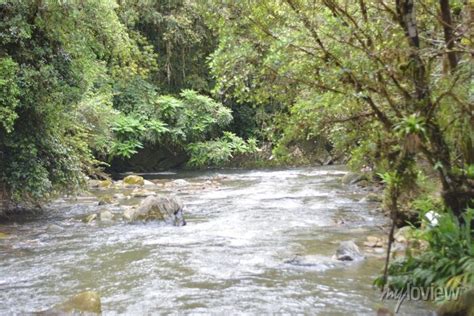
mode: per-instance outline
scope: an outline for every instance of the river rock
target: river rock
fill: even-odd
[[[397,231],[394,236],[395,241],[401,243],[408,243],[408,240],[412,237],[413,229],[411,226],[404,226]]]
[[[335,266],[335,262],[331,262],[330,258],[322,256],[316,255],[295,255],[292,259],[284,261],[285,264],[289,264],[295,266],[309,268],[313,270],[322,271],[329,269]]]
[[[189,185],[189,182],[183,179],[178,179],[174,180],[168,183],[169,186],[181,187]]]
[[[100,221],[107,222],[112,221],[114,217],[113,213],[107,210],[100,212],[99,217]]]
[[[391,250],[391,255],[393,259],[398,259],[403,258],[406,256],[407,248],[407,244],[398,242],[395,241],[392,245]]]
[[[355,184],[363,180],[367,180],[367,178],[364,174],[354,173],[350,172],[343,176],[341,180],[342,184],[347,184],[345,185],[352,184],[350,185]]]
[[[127,195],[126,197],[125,195],[121,193],[117,193],[113,195],[113,198],[120,200],[127,199]]]
[[[110,196],[103,196],[99,198],[98,205],[101,206],[109,204],[112,204],[114,202],[112,197]]]
[[[94,188],[108,188],[112,186],[113,184],[113,183],[110,179],[102,180],[96,180],[92,179],[88,181],[88,183],[89,187]]]
[[[48,225],[48,226],[46,230],[47,233],[58,233],[63,231],[64,229],[64,228],[56,224],[52,224]]]
[[[182,226],[186,224],[183,215],[183,206],[176,198],[168,196],[149,196],[141,202],[140,206],[136,209],[126,209],[127,215],[124,211],[124,217],[128,218],[132,221],[139,220],[149,221],[152,220],[164,221],[177,226]]]
[[[68,300],[63,303],[59,304],[48,310],[39,313],[37,314],[44,315],[48,315],[81,314],[101,314],[102,312],[100,295],[96,292],[92,291],[86,291],[76,295],[72,297]]]
[[[156,192],[148,191],[150,190],[140,189],[134,189],[131,194],[132,197],[142,197],[155,196],[157,195]]]
[[[144,185],[147,186],[155,186],[155,182],[154,184],[153,182],[148,180],[144,180]]]
[[[437,311],[437,316],[474,316],[474,288],[472,288],[461,295],[458,299],[454,299],[450,301],[449,300],[440,307]]]
[[[123,179],[123,184],[126,186],[144,186],[144,178],[140,176],[136,175],[129,175]]]
[[[128,221],[132,221],[136,219],[136,208],[132,207],[127,207],[122,214],[124,219]]]
[[[367,240],[364,242],[364,246],[373,248],[378,247],[383,247],[384,242],[383,241],[381,238],[374,236],[367,236]]]
[[[97,214],[94,213],[94,214],[87,215],[83,220],[83,222],[87,223],[88,224],[92,223],[93,221],[97,219]]]
[[[358,246],[352,241],[345,241],[341,242],[338,248],[334,257],[336,260],[345,261],[356,261],[364,259],[364,257],[360,251]]]
[[[110,188],[113,184],[113,182],[109,179],[105,179],[107,180],[103,180],[99,182],[99,188]]]

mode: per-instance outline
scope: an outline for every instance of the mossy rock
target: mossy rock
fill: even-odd
[[[105,210],[100,212],[99,217],[100,221],[105,222],[109,222],[113,220],[114,218],[114,214],[111,212],[107,210]]]
[[[0,232],[0,239],[5,239],[9,237],[9,235],[3,232]]]
[[[358,173],[354,173],[350,172],[343,176],[341,180],[342,184],[349,185],[355,184],[362,181],[363,180],[368,180],[366,175]]]
[[[124,185],[133,186],[143,186],[144,184],[144,178],[140,176],[134,175],[130,175],[126,177],[123,180]]]
[[[90,214],[85,217],[82,221],[85,223],[89,224],[93,222],[93,221],[97,219],[97,214],[93,213],[95,214]]]
[[[96,292],[92,291],[86,291],[76,295],[72,297],[68,300],[63,303],[59,304],[48,310],[38,313],[40,315],[52,315],[75,314],[101,314],[102,312],[100,295]]]
[[[139,207],[135,210],[128,210],[123,214],[124,218],[134,221],[136,220],[143,221],[151,221],[155,220],[160,221],[164,221],[176,226],[184,226],[186,223],[183,216],[183,205],[176,198],[169,196],[149,196],[142,201]]]
[[[405,227],[401,227],[395,234],[394,237],[395,241],[399,242],[400,243],[408,243],[408,240],[411,239],[413,234],[414,230],[411,226],[403,226]]]
[[[445,303],[437,310],[437,316],[474,316],[474,287],[464,293],[457,299],[452,300]]]
[[[112,186],[113,184],[113,182],[111,180],[108,179],[100,181],[98,185],[100,189],[101,188],[108,188]]]
[[[113,196],[103,196],[99,198],[99,200],[98,205],[100,206],[109,204],[113,204],[114,202],[113,198],[111,197]]]

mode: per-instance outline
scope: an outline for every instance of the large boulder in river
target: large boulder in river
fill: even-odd
[[[38,313],[40,315],[51,315],[88,314],[102,314],[101,301],[99,294],[95,292],[91,291],[86,291],[76,295],[72,297],[68,300],[63,303],[59,304],[48,310]]]
[[[357,245],[352,241],[345,241],[341,242],[338,248],[334,257],[336,260],[345,261],[355,261],[364,259],[363,255],[360,251]]]
[[[124,185],[129,186],[144,186],[145,182],[143,177],[136,175],[130,175],[126,177],[123,180]]]
[[[132,221],[140,220],[147,221],[153,220],[164,221],[176,226],[184,226],[186,223],[183,216],[183,206],[176,198],[169,196],[149,196],[141,202],[140,206],[136,209],[127,209],[123,216]]]

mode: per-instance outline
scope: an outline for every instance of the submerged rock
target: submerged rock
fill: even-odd
[[[84,313],[101,314],[102,312],[100,295],[96,292],[92,291],[86,291],[76,295],[72,297],[68,300],[63,303],[57,305],[52,308],[37,314],[42,315],[52,315],[75,314],[82,314]]]
[[[176,198],[167,196],[157,196],[159,197],[149,196],[141,202],[140,206],[136,209],[127,209],[124,213],[124,217],[132,221],[139,220],[149,221],[152,220],[164,221],[177,226],[182,226],[186,224],[183,215],[183,206]]]
[[[322,271],[326,270],[335,266],[335,262],[331,262],[331,259],[327,257],[316,255],[295,255],[292,259],[284,261],[284,263],[300,267],[309,268],[314,269],[312,270]]]
[[[99,216],[100,220],[101,221],[105,222],[110,221],[112,221],[114,217],[113,213],[107,210],[100,212]]]
[[[54,224],[50,224],[50,226],[49,224],[46,230],[46,232],[51,233],[56,233],[60,232],[64,230],[64,228],[58,225]]]
[[[135,175],[129,175],[123,179],[123,184],[127,186],[144,186],[145,182],[143,177]]]
[[[345,261],[355,261],[364,259],[363,255],[360,251],[357,245],[352,241],[345,241],[341,242],[338,248],[334,257],[336,260]]]

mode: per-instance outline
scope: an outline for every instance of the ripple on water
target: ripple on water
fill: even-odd
[[[183,186],[176,192],[186,205],[187,227],[171,227],[153,223],[136,224],[86,225],[75,219],[99,210],[95,198],[90,196],[71,201],[66,199],[53,204],[51,211],[35,221],[9,227],[13,232],[14,238],[0,240],[0,314],[19,313],[44,309],[78,292],[90,289],[99,291],[103,299],[103,308],[109,314],[177,313],[286,313],[366,315],[373,312],[379,301],[378,293],[371,288],[371,283],[384,263],[375,257],[356,264],[334,262],[331,257],[340,241],[352,239],[360,243],[367,235],[379,231],[375,226],[385,223],[385,218],[379,214],[370,214],[373,204],[358,202],[365,193],[341,185],[341,178],[346,172],[342,167],[327,167],[268,171],[242,171],[228,170],[166,174],[145,174],[148,179],[160,178],[164,182],[183,177],[191,183],[199,183],[211,179],[219,182],[219,186],[198,190]],[[406,302],[401,311],[408,314],[428,314],[426,305]],[[164,189],[157,186],[155,191],[159,193]],[[110,190],[111,195],[122,191]],[[127,203],[139,203],[135,200]]]

